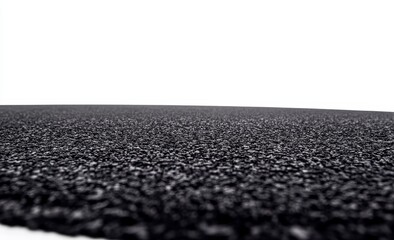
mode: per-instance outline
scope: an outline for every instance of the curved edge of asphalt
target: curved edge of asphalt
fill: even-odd
[[[58,233],[39,230],[32,230],[25,227],[19,226],[15,226],[1,225],[0,223],[0,236],[4,236],[6,240],[27,240],[25,239],[32,240],[91,240],[94,238],[91,238],[83,236],[72,236],[62,235]],[[95,238],[95,240],[101,240],[96,238]]]

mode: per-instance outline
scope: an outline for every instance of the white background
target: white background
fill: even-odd
[[[341,0],[319,1],[227,1],[204,0],[192,1],[66,0],[5,0],[2,7],[3,75],[0,82],[0,104],[165,104],[188,105],[220,105],[351,109],[394,111],[393,83],[394,79],[394,1],[351,1]]]
[[[393,83],[394,79],[394,2],[374,0],[286,1],[230,1],[203,0],[193,1],[181,0],[175,1],[79,0],[5,0],[1,2],[1,17],[0,104],[164,104],[187,105],[218,105],[321,108],[394,111]],[[0,236],[5,231],[0,227]]]

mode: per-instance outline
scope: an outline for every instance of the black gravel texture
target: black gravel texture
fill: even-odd
[[[104,238],[149,240],[184,239],[286,239],[303,240],[312,239],[394,239],[394,113],[292,109],[212,107],[139,106],[0,106],[0,222],[7,225],[18,225],[70,235],[85,235]]]

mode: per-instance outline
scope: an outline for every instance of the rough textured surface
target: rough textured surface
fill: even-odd
[[[394,239],[394,113],[252,108],[121,106],[1,106],[0,111],[0,223],[26,226],[32,229],[43,229],[71,235],[82,234],[97,237],[135,239],[309,239]]]

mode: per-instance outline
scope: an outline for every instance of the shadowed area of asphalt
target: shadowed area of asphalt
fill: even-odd
[[[120,239],[296,239],[394,239],[394,113],[292,109],[212,107],[139,106],[0,106],[0,222],[9,225],[17,225],[67,234]]]

